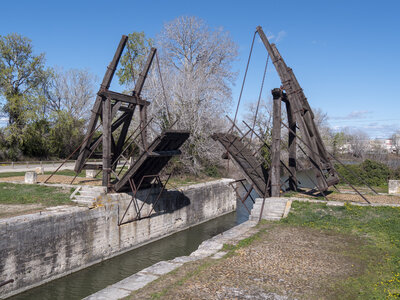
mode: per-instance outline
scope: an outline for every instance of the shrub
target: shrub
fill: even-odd
[[[387,180],[393,175],[393,171],[386,165],[382,163],[375,161],[366,159],[362,164],[347,165],[344,167],[340,165],[336,165],[335,167],[339,174],[346,178],[351,184],[356,185],[364,185],[363,180],[370,185],[375,186],[383,186],[387,185]],[[341,183],[346,183],[345,181]]]

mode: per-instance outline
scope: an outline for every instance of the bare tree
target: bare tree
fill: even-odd
[[[178,120],[178,127],[190,130],[191,135],[183,150],[183,158],[188,169],[193,172],[198,172],[203,165],[215,160],[222,154],[215,145],[210,136],[211,132],[220,131],[225,122],[221,120],[229,107],[231,99],[231,86],[236,74],[231,70],[231,66],[237,55],[237,47],[228,34],[220,28],[215,30],[211,29],[201,20],[195,17],[180,17],[166,24],[157,41],[160,52],[160,66],[164,87],[164,91],[157,73],[153,67],[152,75],[147,82],[147,97],[153,100],[151,107],[151,112],[161,123],[168,119],[164,95],[168,100],[168,110],[173,118]]]
[[[365,155],[368,149],[369,145],[369,138],[367,134],[364,131],[360,130],[355,130],[348,133],[347,134],[348,139],[347,141],[349,145],[349,149],[352,155],[357,158],[363,158]]]
[[[395,153],[398,155],[399,155],[400,151],[400,130],[396,131],[392,136],[392,144],[394,148]]]
[[[53,73],[52,79],[48,86],[47,95],[48,101],[47,106],[50,111],[56,113],[63,111],[68,113],[77,120],[86,118],[89,114],[95,94],[94,91],[94,87],[95,77],[87,70],[72,69],[65,71],[61,69],[55,69]]]
[[[244,116],[244,119],[249,126],[254,126],[254,130],[257,134],[259,136],[263,138],[263,140],[270,144],[271,140],[272,120],[272,100],[271,97],[268,101],[261,99],[256,117],[257,106],[257,102],[253,102],[249,103],[247,112]],[[245,131],[249,130],[246,126]]]

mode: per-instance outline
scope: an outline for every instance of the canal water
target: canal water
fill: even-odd
[[[129,276],[160,261],[172,259],[176,257],[189,255],[191,252],[195,251],[202,242],[214,236],[248,220],[249,216],[248,210],[252,209],[253,203],[250,197],[245,200],[246,209],[238,199],[236,211],[217,218],[166,237],[97,264],[85,269],[53,281],[10,298],[10,300],[24,300],[22,299],[43,300],[63,299],[67,300],[81,299]],[[313,186],[308,177],[316,178],[311,171],[303,171],[298,173],[298,179],[302,182],[301,186]],[[258,196],[256,192],[252,190],[252,196],[255,200]],[[244,195],[245,191],[239,191]],[[304,176],[306,172],[308,176]]]
[[[248,213],[238,202],[238,210],[212,220],[190,228],[115,257],[85,269],[53,281],[10,298],[11,300],[33,299],[41,300],[66,299],[70,300],[83,298],[123,279],[145,268],[163,260],[169,260],[181,256],[185,256],[196,250],[202,242],[243,222],[248,220]]]

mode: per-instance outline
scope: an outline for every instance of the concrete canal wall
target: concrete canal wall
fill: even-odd
[[[154,208],[151,204],[152,200],[146,200],[147,190],[137,195],[140,206],[143,204],[142,216],[146,216],[153,208],[153,216],[119,226],[118,225],[131,199],[128,194],[109,194],[98,200],[95,208],[90,209],[82,207],[63,207],[43,212],[0,220],[0,282],[13,279],[13,282],[0,287],[0,298],[5,298],[31,288],[79,270],[157,239],[232,211],[236,209],[236,198],[233,190],[229,185],[230,179],[223,179],[217,181],[194,185],[185,188],[180,191],[171,191],[165,192]],[[135,214],[135,207],[131,205],[123,221],[130,221]],[[152,193],[149,198],[154,200],[158,193]]]

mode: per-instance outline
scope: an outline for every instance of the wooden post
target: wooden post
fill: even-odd
[[[102,97],[97,95],[92,112],[88,127],[87,126],[86,138],[82,146],[75,164],[75,168],[74,169],[77,173],[81,171],[87,157],[91,151],[88,146],[91,144],[93,133],[96,127],[98,121],[98,117],[101,112],[102,103]],[[123,35],[121,39],[112,61],[111,62],[108,67],[101,84],[101,90],[108,90],[115,72],[124,48],[127,42],[128,38],[127,36]]]
[[[271,157],[271,176],[270,174],[271,182],[271,197],[280,197],[280,150],[281,128],[281,111],[282,91],[278,88],[272,90],[273,100],[273,119],[272,138]]]
[[[146,106],[142,106],[140,107],[140,111],[141,131],[141,137],[143,145],[143,148],[146,152],[147,150],[147,145],[148,147],[147,140],[147,128],[145,128],[145,127],[147,123],[147,108]]]
[[[283,93],[283,101],[285,102],[288,120],[288,125],[291,131],[289,129],[288,144],[288,166],[291,173],[289,176],[289,190],[296,191],[297,189],[297,180],[296,171],[297,167],[296,158],[297,160],[296,151],[296,121],[295,116],[290,103],[287,98],[285,93]]]
[[[304,94],[291,68],[288,67],[281,56],[278,50],[274,44],[270,44],[265,34],[260,26],[258,26],[257,31],[269,54],[281,80],[283,88],[286,92],[292,106],[292,110],[296,118],[297,125],[298,125],[305,143],[310,147],[310,151],[309,155],[313,161],[315,167],[314,171],[317,179],[317,184],[320,190],[325,191],[329,186],[338,182],[339,180],[337,172],[335,171],[318,130],[313,119],[314,117],[312,111]],[[325,178],[321,171],[327,170],[328,178]]]
[[[109,97],[103,99],[102,119],[103,135],[103,164],[102,168],[103,170],[102,185],[108,187],[110,179],[111,167],[111,101]]]

